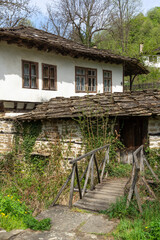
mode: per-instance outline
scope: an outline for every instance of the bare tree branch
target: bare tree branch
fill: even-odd
[[[21,23],[22,24],[27,24],[29,19],[29,18],[33,12],[36,12],[35,6],[32,6],[31,8],[30,2],[32,1],[28,0],[0,0],[0,26],[3,27],[13,27]]]
[[[92,45],[92,40],[94,33],[106,29],[106,26],[109,21],[109,16],[111,9],[110,0],[60,0],[59,5],[55,7],[54,0],[52,5],[51,3],[47,8],[48,14],[48,19],[47,26],[51,28],[47,30],[49,30],[56,34],[67,37],[84,44],[88,46],[88,47]]]

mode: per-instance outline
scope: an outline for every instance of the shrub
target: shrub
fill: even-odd
[[[18,228],[24,228],[22,229],[30,228],[34,230],[49,230],[50,226],[50,219],[44,219],[40,221],[36,220],[32,215],[32,213],[25,204],[18,199],[13,196],[8,195],[6,196],[0,194],[0,227],[1,227],[9,231],[10,230]]]

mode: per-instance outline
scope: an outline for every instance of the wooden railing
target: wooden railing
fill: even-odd
[[[147,167],[151,172],[153,176],[158,183],[160,183],[160,181],[157,176],[154,172],[147,160],[144,153],[144,147],[142,144],[133,154],[133,161],[131,178],[129,179],[130,183],[130,187],[127,199],[127,203],[126,207],[128,208],[130,204],[130,202],[133,196],[134,193],[135,195],[139,209],[139,210],[142,214],[143,209],[142,211],[141,201],[138,190],[138,180],[141,179],[149,194],[154,198],[156,198],[156,196],[154,192],[149,185],[145,177],[145,170],[144,165],[148,166]]]
[[[160,82],[151,82],[153,83],[148,83],[134,84],[132,86],[132,91],[137,91],[149,89],[160,89]],[[130,91],[130,85],[125,85],[124,87],[124,91]]]
[[[95,184],[98,183],[102,182],[102,180],[104,176],[106,164],[110,163],[109,162],[109,144],[102,147],[93,150],[69,162],[72,166],[72,170],[66,181],[58,193],[51,206],[55,205],[61,194],[66,187],[70,180],[71,180],[70,191],[69,203],[69,207],[72,207],[73,197],[74,191],[79,192],[79,198],[82,199],[87,191],[87,188],[91,188],[89,189],[92,190],[95,188]],[[98,152],[104,150],[105,150],[105,157],[98,163],[96,155],[97,151]],[[82,162],[82,160],[84,161],[85,159],[86,165],[85,169],[81,174],[81,176],[79,176],[79,166]],[[75,175],[76,177],[76,181],[77,183],[75,187]],[[84,179],[84,183],[82,185],[82,183],[83,178]],[[96,170],[96,175],[94,172],[95,168]],[[89,156],[89,160],[88,162],[88,158]]]

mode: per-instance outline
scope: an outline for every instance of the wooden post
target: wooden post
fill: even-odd
[[[51,205],[51,207],[55,205],[55,204],[59,198],[61,194],[67,185],[71,178],[72,174],[72,171],[71,173],[67,179],[65,183],[62,187],[58,193],[56,197]]]
[[[147,189],[147,190],[150,195],[151,196],[155,198],[156,200],[156,196],[153,191],[148,184],[145,178],[146,177],[142,177],[142,180]]]
[[[97,172],[98,183],[100,183],[100,177],[99,173],[98,164],[96,159],[96,155],[94,155],[94,159]]]
[[[81,187],[80,184],[78,171],[77,162],[76,164],[76,169],[74,170],[76,170],[77,184],[78,186],[80,199],[82,199]]]
[[[95,186],[94,188],[94,158],[95,154],[93,154],[93,159],[91,165],[91,183],[90,190],[94,190]]]
[[[74,162],[72,169],[71,185],[70,189],[70,193],[69,206],[71,209],[72,205],[73,195],[74,187],[75,173],[76,166]]]
[[[144,160],[143,149],[141,149],[140,154],[140,171],[143,175],[144,171]]]
[[[87,172],[85,181],[82,193],[82,198],[84,196],[86,189],[89,177],[90,173],[91,166],[93,159],[94,155],[92,155],[90,159]]]
[[[157,181],[158,182],[160,182],[160,181],[157,176],[154,172],[150,165],[144,155],[144,160],[147,166],[150,170],[152,174],[155,178]]]
[[[106,163],[107,162],[108,164],[109,160],[109,148],[107,148],[105,155],[105,157],[102,168],[101,176],[100,177],[100,181],[102,182],[104,174]]]

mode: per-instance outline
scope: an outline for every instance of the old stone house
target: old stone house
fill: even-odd
[[[152,148],[160,148],[160,91],[156,90],[148,91],[117,93],[105,93],[94,95],[87,95],[83,97],[57,98],[52,98],[51,100],[40,105],[35,110],[20,116],[16,117],[15,121],[24,122],[29,122],[35,124],[40,120],[42,123],[42,131],[36,141],[34,151],[35,154],[46,155],[51,142],[54,144],[58,138],[61,141],[63,141],[64,149],[68,149],[69,143],[72,149],[72,154],[69,158],[75,157],[81,149],[82,145],[82,133],[77,120],[80,116],[82,117],[86,116],[90,118],[98,117],[99,119],[106,114],[111,119],[115,119],[116,121],[115,128],[120,136],[120,139],[125,146],[128,156],[138,147],[143,144],[147,144]],[[5,119],[1,121],[1,126],[0,130],[3,135],[3,141],[1,138],[1,142],[4,151],[5,148],[8,152],[10,147],[6,144],[11,143],[15,132],[12,126],[12,119]],[[126,160],[130,162],[130,159]]]

